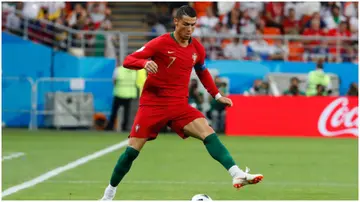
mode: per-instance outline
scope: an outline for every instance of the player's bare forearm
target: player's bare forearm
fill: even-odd
[[[201,82],[207,90],[212,97],[215,98],[215,97],[219,92],[218,88],[217,88],[213,79],[210,73],[207,69],[202,69],[204,70],[196,70],[196,73],[199,78]]]
[[[138,70],[144,68],[146,63],[148,60],[140,58],[137,58],[131,55],[128,55],[124,60],[123,65],[124,67],[129,69]]]

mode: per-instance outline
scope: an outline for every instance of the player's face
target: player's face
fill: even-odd
[[[175,18],[174,21],[176,28],[177,33],[179,33],[180,37],[185,40],[189,40],[195,28],[196,21],[196,17],[182,16],[182,18],[180,19]]]

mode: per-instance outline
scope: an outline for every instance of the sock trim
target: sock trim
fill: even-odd
[[[204,144],[209,143],[207,142],[212,141],[210,140],[216,137],[217,139],[217,137],[216,133],[213,133],[209,135],[203,140]]]
[[[138,155],[139,153],[139,151],[132,147],[131,146],[127,146],[126,148],[126,152],[134,153],[134,154]]]

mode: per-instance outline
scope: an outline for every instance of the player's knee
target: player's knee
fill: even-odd
[[[214,129],[210,126],[207,124],[204,126],[204,129],[202,133],[203,133],[203,139],[204,139],[210,135],[215,133]]]
[[[204,140],[210,135],[215,133],[213,129],[209,126],[205,126],[202,130],[200,130],[196,133],[196,137],[197,135],[199,139]]]
[[[192,122],[184,127],[184,129],[185,133],[189,135],[198,139],[203,140],[207,137],[215,132],[209,125],[205,118],[201,118],[199,119],[197,119]]]
[[[210,135],[214,133],[214,131],[205,131],[207,132],[203,132],[201,135],[201,139],[204,140]]]
[[[146,142],[147,140],[147,138],[136,138],[132,137],[129,139],[128,146],[129,146],[133,148],[138,151],[140,151]]]

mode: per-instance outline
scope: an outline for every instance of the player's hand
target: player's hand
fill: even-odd
[[[144,69],[149,73],[157,73],[158,69],[158,65],[153,61],[151,60],[149,61],[145,64],[145,65]]]
[[[224,104],[230,107],[233,106],[232,100],[226,97],[220,97],[217,101],[220,103]]]

